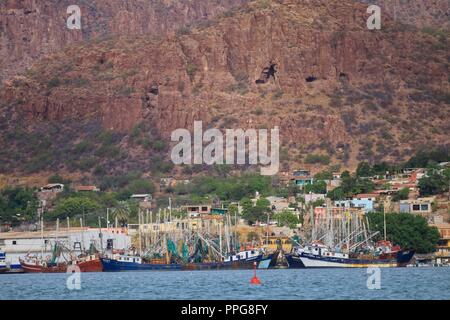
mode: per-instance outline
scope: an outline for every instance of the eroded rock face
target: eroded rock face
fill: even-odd
[[[448,42],[429,34],[404,28],[387,17],[380,32],[366,29],[367,6],[353,1],[310,0],[280,0],[268,2],[253,2],[192,31],[156,39],[145,36],[113,38],[81,46],[72,46],[43,59],[25,75],[6,82],[0,98],[14,121],[35,124],[70,120],[79,123],[99,120],[103,128],[127,134],[140,122],[149,123],[165,141],[170,141],[170,133],[177,128],[191,129],[195,120],[203,120],[204,127],[231,128],[267,128],[280,127],[283,145],[288,147],[293,158],[312,152],[328,152],[334,160],[354,165],[359,156],[377,160],[398,160],[410,155],[411,138],[418,144],[425,141],[440,143],[447,141],[450,129],[447,122],[450,110],[448,104]],[[420,130],[412,123],[421,122]],[[404,136],[412,130],[412,137]],[[272,64],[276,73],[271,73]]]
[[[235,6],[247,2],[247,0],[230,0],[216,1],[212,0],[192,1],[168,0],[114,0],[110,1],[100,0],[78,1],[66,0],[60,1],[52,0],[48,1],[36,0],[1,0],[0,5],[0,83],[4,80],[25,70],[34,61],[44,55],[81,41],[86,41],[119,35],[124,36],[133,36],[145,34],[160,37],[175,32],[187,24],[204,21]],[[69,16],[66,12],[68,7],[75,4],[79,5],[81,13],[82,30],[69,30],[66,26],[66,21]]]

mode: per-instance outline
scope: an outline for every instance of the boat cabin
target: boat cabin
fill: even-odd
[[[257,250],[247,250],[238,253],[234,255],[231,255],[225,258],[224,261],[225,262],[237,261],[242,260],[249,260],[254,259],[261,255],[261,253]]]
[[[122,256],[122,255],[118,257],[117,261],[121,262],[132,263],[142,264],[142,260],[141,257],[133,256]]]

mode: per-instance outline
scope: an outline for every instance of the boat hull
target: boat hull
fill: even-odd
[[[301,260],[299,256],[292,254],[285,254],[285,257],[287,261],[289,270],[290,269],[296,269],[305,268],[305,266]]]
[[[298,256],[305,268],[364,268],[373,267],[384,268],[401,267],[405,267],[413,257],[414,253],[413,251],[408,251],[404,252],[400,251],[402,252],[398,252],[396,258],[388,259],[369,259],[371,260],[363,259],[340,258],[329,256],[321,256],[303,253]]]
[[[49,266],[45,266],[37,264],[30,264],[23,261],[21,261],[21,265],[23,272],[28,273],[65,273],[67,270],[67,264],[64,263],[62,264],[53,265]]]
[[[103,265],[100,259],[99,258],[88,261],[85,261],[77,263],[77,265],[80,269],[81,272],[102,272],[103,270]]]
[[[272,257],[266,258],[262,255],[257,257],[243,260],[230,261],[224,262],[214,262],[192,263],[187,263],[182,265],[182,270],[229,270],[233,269],[237,270],[239,269],[244,270],[249,269],[253,269],[255,261],[259,265],[263,261],[268,260],[272,261]]]
[[[103,267],[103,271],[108,272],[136,271],[164,271],[177,270],[181,270],[181,264],[155,264],[141,263],[123,262],[111,259],[101,258],[101,262]]]

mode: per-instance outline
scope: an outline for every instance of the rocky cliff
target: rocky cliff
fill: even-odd
[[[113,0],[109,1],[101,0],[60,1],[24,0],[1,0],[0,5],[0,81],[25,70],[32,62],[46,54],[51,53],[80,41],[87,41],[115,36],[132,36],[146,34],[153,36],[162,36],[175,32],[181,28],[193,23],[200,23],[235,6],[246,2],[246,0],[204,0],[200,1],[186,0]],[[66,21],[70,15],[66,13],[68,7],[75,4],[81,8],[81,30],[69,30],[66,26]]]
[[[425,144],[448,143],[450,134],[449,117],[449,63],[448,32],[430,28],[426,30],[404,25],[389,16],[384,20],[382,30],[366,30],[367,5],[352,1],[309,0],[280,0],[276,1],[257,1],[238,7],[197,26],[163,37],[131,35],[74,44],[42,59],[25,73],[6,81],[1,93],[2,109],[0,124],[3,145],[11,145],[10,150],[0,152],[3,172],[30,172],[46,170],[68,170],[101,175],[106,172],[138,170],[152,174],[170,171],[172,167],[165,160],[169,150],[170,132],[177,128],[192,128],[193,120],[204,120],[204,127],[231,128],[265,128],[280,127],[283,145],[281,154],[285,169],[304,163],[306,154],[322,154],[330,158],[332,163],[352,167],[360,160],[381,161],[399,161],[409,156],[413,150]]]

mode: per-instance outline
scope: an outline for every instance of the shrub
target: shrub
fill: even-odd
[[[189,63],[188,63],[186,67],[186,71],[187,75],[191,78],[191,80],[194,78],[197,71],[197,66],[195,64]]]
[[[330,162],[330,158],[328,155],[312,154],[308,154],[305,160],[306,163],[309,164],[317,164],[328,165]]]

